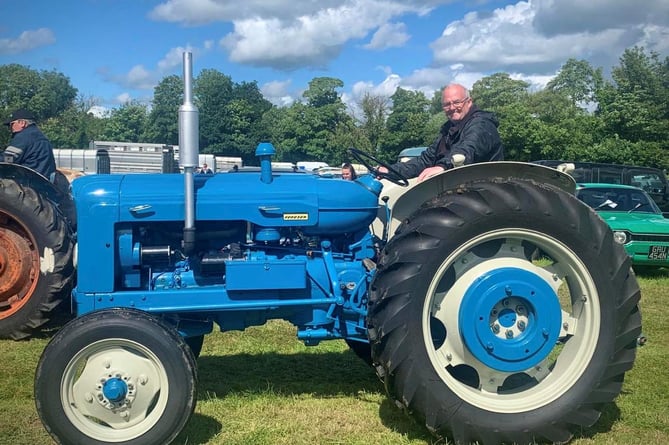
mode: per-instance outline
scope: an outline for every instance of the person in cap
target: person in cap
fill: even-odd
[[[0,157],[0,161],[15,163],[33,169],[53,182],[55,177],[56,167],[52,144],[36,125],[36,119],[32,112],[25,109],[16,109],[3,124],[8,126],[12,136],[11,140]]]

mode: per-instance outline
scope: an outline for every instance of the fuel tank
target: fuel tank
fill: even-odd
[[[195,175],[194,180],[196,221],[247,221],[262,227],[299,227],[306,235],[322,235],[354,232],[368,227],[377,215],[378,197],[381,188],[376,180],[369,178],[359,181],[348,181],[302,173],[274,173],[270,183],[261,181],[260,172],[231,172],[212,175]],[[129,174],[125,175],[95,175],[78,178],[72,185],[79,220],[80,228],[101,227],[111,219],[120,223],[172,221],[184,220],[184,174]]]

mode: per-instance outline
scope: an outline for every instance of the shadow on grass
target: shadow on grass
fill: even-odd
[[[384,392],[383,385],[376,376],[373,369],[349,351],[342,352],[326,352],[285,354],[279,353],[239,354],[220,356],[201,356],[198,360],[199,391],[210,396],[223,397],[230,393],[263,393],[270,389],[274,393],[286,395],[313,394],[320,397],[345,395],[356,396],[360,391],[371,392]]]
[[[261,394],[269,391],[284,396],[302,395],[306,394],[325,399],[340,396],[358,397],[360,393],[385,393],[384,388],[372,368],[349,350],[342,352],[326,352],[237,354],[217,356],[203,355],[198,360],[198,389],[199,399],[224,398],[229,394]],[[387,428],[412,440],[420,440],[434,444],[449,444],[453,440],[450,434],[440,439],[430,433],[424,426],[395,405],[391,399],[385,397],[379,406],[379,415],[382,422]],[[223,429],[220,420],[196,412],[172,444],[202,445],[210,442]],[[572,430],[575,439],[589,439],[598,434],[607,434],[620,419],[621,411],[614,402],[603,405],[601,419],[592,427]],[[36,338],[50,338],[65,324],[74,317],[60,307],[54,312],[51,320],[34,333]],[[644,275],[665,274],[666,270],[646,271]]]
[[[306,394],[325,399],[342,395],[356,397],[362,392],[383,394],[385,390],[372,369],[351,351],[342,352],[282,354],[276,353],[250,354],[236,354],[224,356],[203,356],[198,359],[199,387],[200,399],[223,398],[230,394],[260,394],[269,391],[287,397]],[[387,428],[412,440],[420,440],[429,443],[443,444],[452,443],[452,436],[448,433],[441,439],[430,433],[424,425],[396,406],[390,398],[384,397],[379,407],[379,415],[382,422]],[[221,431],[221,424],[212,418],[200,415],[193,418],[181,437],[188,437],[188,444],[204,444]],[[607,433],[620,418],[620,411],[615,403],[608,403],[603,406],[601,418],[593,427],[572,430],[575,438],[588,439],[598,434]]]
[[[597,423],[593,426],[588,428],[585,428],[581,431],[575,432],[575,438],[591,438],[597,434],[604,434],[610,432],[613,426],[621,418],[621,412],[618,406],[613,402],[603,405],[601,412],[601,416]]]
[[[323,399],[342,396],[359,397],[360,393],[384,393],[383,385],[376,376],[373,369],[365,363],[351,351],[340,352],[283,354],[277,353],[249,354],[237,354],[222,356],[201,356],[198,360],[198,388],[199,400],[225,397],[229,394],[249,394],[270,392],[287,397],[306,394]],[[379,406],[379,413],[382,423],[392,430],[413,439],[421,439],[429,443],[434,437],[423,427],[402,411],[386,397]],[[222,426],[219,421],[207,416],[196,414],[174,443],[204,444],[220,433]]]
[[[638,277],[647,278],[664,278],[669,276],[669,267],[662,267],[640,266],[632,266],[633,270]]]
[[[172,445],[186,444],[191,445],[198,445],[205,444],[211,441],[212,438],[219,434],[222,428],[222,424],[217,420],[209,416],[203,415],[199,413],[194,413],[186,426],[172,443]]]

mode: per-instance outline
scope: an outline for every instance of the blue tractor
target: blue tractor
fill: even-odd
[[[35,375],[35,401],[43,424],[54,439],[61,444],[167,444],[174,439],[190,419],[196,403],[196,362],[204,336],[214,329],[237,330],[282,318],[296,326],[297,338],[310,346],[329,339],[343,339],[376,370],[391,397],[432,431],[461,444],[567,442],[578,429],[595,424],[604,405],[619,395],[625,373],[633,367],[642,320],[637,306],[641,294],[624,249],[613,241],[609,226],[572,195],[576,187],[570,176],[543,166],[510,162],[461,166],[419,183],[376,170],[383,163],[356,149],[351,154],[371,171],[352,182],[299,172],[273,172],[270,160],[275,148],[267,142],[257,145],[259,168],[211,175],[193,175],[197,162],[197,110],[191,103],[189,53],[184,56],[185,101],[179,113],[183,174],[95,175],[74,180],[71,192],[76,208],[76,232],[64,230],[57,248],[37,244],[40,251],[57,250],[63,267],[40,268],[36,282],[67,281],[56,293],[66,291],[72,262],[76,268],[76,284],[71,295],[77,316],[58,331],[43,352]],[[54,210],[56,225],[71,226],[69,218]],[[23,224],[24,239],[32,228]]]

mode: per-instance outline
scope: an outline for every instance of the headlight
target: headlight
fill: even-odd
[[[620,231],[614,231],[613,233],[614,239],[617,243],[622,244],[626,244],[628,240],[628,236],[626,232]]]

